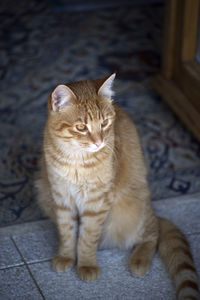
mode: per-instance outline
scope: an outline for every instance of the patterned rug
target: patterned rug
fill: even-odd
[[[161,40],[163,17],[163,4],[154,4],[113,8],[80,12],[72,12],[56,13],[50,1],[21,0],[13,5],[12,0],[1,1],[0,8],[0,47],[1,51],[0,60],[1,95],[0,104],[0,226],[42,219],[44,217],[37,205],[33,184],[35,174],[38,169],[38,162],[40,155],[43,129],[46,117],[46,108],[47,98],[51,90],[59,83],[103,77],[117,70],[118,75],[115,86],[116,94],[116,100],[131,116],[138,127],[141,137],[149,173],[149,180],[153,200],[193,193],[200,191],[200,145],[150,87],[149,78],[159,70]]]

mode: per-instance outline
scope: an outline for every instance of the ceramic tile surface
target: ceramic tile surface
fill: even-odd
[[[0,238],[1,251],[0,252],[0,269],[13,266],[20,265],[24,264],[24,263],[20,255],[12,241],[10,237],[4,237]]]
[[[21,267],[16,267],[8,269],[0,270],[0,279],[1,283],[0,294],[0,299],[10,300],[23,299],[30,300],[34,299],[35,300],[39,300],[43,299],[34,282],[30,275],[25,266],[19,266]]]
[[[8,258],[4,260],[4,264],[0,272],[0,280],[1,284],[0,293],[0,299],[37,299],[56,300],[87,299],[110,300],[119,299],[130,300],[134,299],[139,300],[152,300],[156,299],[163,300],[175,300],[175,293],[173,285],[158,254],[154,257],[150,271],[144,278],[136,278],[131,275],[129,267],[129,262],[131,251],[113,249],[97,250],[98,261],[101,268],[101,276],[96,282],[90,283],[85,283],[78,278],[76,270],[76,266],[71,270],[64,272],[56,272],[52,270],[51,263],[51,258],[55,255],[58,241],[56,232],[52,223],[47,220],[40,222],[27,223],[25,228],[24,224],[16,225],[9,228],[0,228],[1,243],[0,254]],[[200,241],[200,229],[199,225],[200,207],[200,193],[191,196],[187,196],[155,201],[153,205],[157,214],[166,218],[173,220],[184,232],[190,244],[197,270],[200,276],[200,263],[199,259]],[[20,261],[17,253],[22,255],[25,264],[21,266],[14,265]],[[14,239],[13,247],[16,246],[14,250],[9,242]],[[13,256],[13,260],[12,265],[8,256]],[[196,213],[193,212],[196,207]]]

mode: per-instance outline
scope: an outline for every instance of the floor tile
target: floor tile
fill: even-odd
[[[175,299],[174,288],[171,281],[166,273],[165,268],[157,253],[154,259],[150,272],[142,279],[132,277],[129,270],[128,262],[130,255],[130,251],[115,250],[108,250],[98,251],[98,261],[102,269],[102,273],[99,279],[94,283],[89,284],[82,281],[78,278],[75,266],[73,269],[63,273],[57,273],[52,270],[50,262],[46,262],[30,265],[31,271],[38,283],[46,299],[51,300],[58,299],[69,300],[73,299],[77,300],[84,299],[102,299],[121,299],[132,300],[134,294],[134,300],[152,300],[156,299],[163,300],[171,300]],[[187,237],[191,245],[196,267],[200,276],[199,248],[200,250],[200,234],[194,234],[192,235],[188,235]]]
[[[57,236],[55,228],[53,230],[51,226],[51,228],[43,230],[37,230],[28,232],[22,235],[17,235],[13,236],[13,240],[14,239],[24,258],[27,263],[40,261],[52,258],[56,253],[58,242]]]
[[[9,237],[4,237],[0,238],[1,251],[0,252],[0,269],[23,264],[23,261],[15,246],[12,241]]]
[[[18,267],[10,268],[8,269],[0,270],[0,280],[1,284],[0,293],[0,299],[5,300],[17,300],[15,299],[34,300],[43,299],[33,280],[30,275],[26,267],[24,266],[20,266]]]
[[[193,235],[188,235],[187,238],[189,242],[194,259],[195,263],[195,265],[197,269],[199,276],[199,280],[200,278],[200,258],[199,260],[200,254],[199,256],[200,252],[200,234],[191,234]]]
[[[187,196],[174,198],[156,201],[152,203],[152,204],[157,215],[167,218],[173,221],[185,234],[189,234],[193,233],[200,232],[200,194],[195,194],[197,195],[193,195]]]
[[[30,229],[27,223],[26,230],[12,230],[14,240],[27,263],[29,263],[29,268],[46,300],[79,300],[83,299],[92,300],[103,300],[108,299],[119,300],[124,299],[129,300],[153,300],[157,299],[162,300],[171,300],[175,299],[173,285],[166,272],[163,264],[157,254],[154,258],[150,272],[143,279],[131,277],[128,263],[130,255],[130,251],[115,250],[108,250],[98,251],[98,259],[102,272],[100,277],[96,282],[88,284],[79,279],[76,272],[76,267],[64,273],[57,273],[52,270],[50,261],[43,261],[51,258],[56,252],[58,241],[56,230],[52,223],[46,221],[41,224],[30,224]],[[10,268],[0,270],[0,282],[3,283],[0,293],[0,299],[43,299],[27,269],[26,266],[22,266],[10,267],[13,265],[23,263],[11,239],[5,236],[0,238],[1,248],[1,266]],[[190,243],[195,262],[196,267],[200,276],[200,263],[199,259],[200,245],[199,209],[200,197],[199,194],[195,196],[176,198],[154,202],[154,207],[157,214],[171,219],[187,234],[187,238]]]
[[[57,273],[51,270],[50,262],[46,262],[30,265],[30,269],[42,291],[46,299],[51,300],[61,299],[70,300],[91,299],[100,300],[111,299],[142,300],[144,299],[153,300],[157,299],[162,300],[174,300],[174,293],[171,282],[166,273],[163,264],[157,256],[154,260],[150,273],[142,279],[131,276],[128,265],[129,254],[125,251],[111,250],[104,250],[98,252],[99,261],[102,271],[100,278],[95,283],[85,283],[79,279],[76,273],[76,267],[63,273]]]

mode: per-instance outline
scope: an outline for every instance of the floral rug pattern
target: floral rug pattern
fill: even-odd
[[[70,12],[56,13],[50,1],[22,0],[13,5],[13,1],[1,1],[0,8],[0,77],[1,81],[0,86],[0,226],[38,220],[44,217],[38,207],[33,184],[38,165],[41,150],[42,134],[46,117],[46,106],[49,93],[57,84],[86,79],[100,78],[117,71],[117,78],[115,86],[116,94],[116,100],[130,115],[138,127],[142,142],[149,173],[149,183],[151,188],[153,201],[164,198],[193,193],[200,191],[200,145],[174,115],[168,107],[152,89],[149,82],[150,77],[159,70],[161,41],[162,35],[163,11],[163,5],[147,5],[122,7],[80,12]]]

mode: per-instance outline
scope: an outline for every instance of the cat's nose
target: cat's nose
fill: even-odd
[[[99,140],[95,142],[95,144],[98,148],[102,145],[102,141],[100,140]]]

